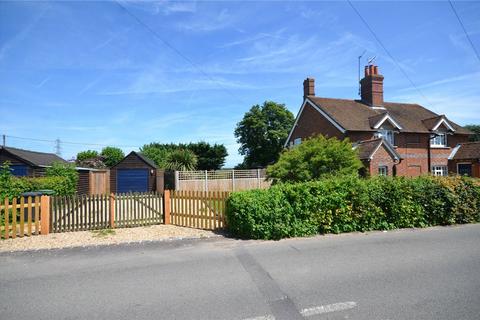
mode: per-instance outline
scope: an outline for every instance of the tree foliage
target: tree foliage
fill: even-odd
[[[347,140],[340,141],[336,138],[326,138],[320,135],[305,141],[289,150],[285,150],[281,155],[277,163],[267,168],[267,176],[275,182],[301,182],[317,180],[328,175],[332,175],[336,174],[343,175],[358,174],[358,170],[363,166],[358,157],[357,152],[352,148],[352,144]]]
[[[220,144],[216,144],[212,145],[203,141],[195,143],[190,143],[185,147],[194,153],[197,157],[198,161],[197,165],[197,169],[202,170],[217,170],[223,167],[225,163],[225,160],[228,155],[227,149],[224,145]]]
[[[121,161],[125,156],[124,152],[119,148],[115,147],[108,146],[108,147],[103,148],[100,154],[103,158],[103,161],[107,167],[111,167]]]
[[[240,143],[239,153],[244,156],[244,166],[249,168],[264,167],[277,161],[284,144],[293,125],[294,121],[294,117],[284,104],[279,104],[272,101],[267,101],[260,105],[254,105],[244,116],[242,120],[238,123],[234,133],[238,143]]]
[[[95,150],[86,150],[77,153],[76,160],[77,163],[90,159],[95,158],[99,156],[99,153]]]
[[[463,126],[467,129],[473,132],[474,134],[469,137],[469,141],[480,141],[480,125],[475,125],[471,124],[473,125],[469,125]]]
[[[225,146],[218,144],[212,145],[206,142],[201,142],[185,144],[163,144],[154,142],[143,146],[139,151],[152,160],[161,168],[175,170],[185,170],[183,169],[173,169],[176,168],[190,168],[186,170],[217,170],[221,168],[225,162],[225,159],[228,154]]]

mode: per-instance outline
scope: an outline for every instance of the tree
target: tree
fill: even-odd
[[[211,144],[202,141],[202,142],[183,144],[169,144],[153,143],[147,144],[140,148],[140,152],[152,160],[161,168],[175,170],[171,168],[178,167],[180,163],[184,163],[179,167],[188,168],[194,168],[189,170],[193,170],[197,169],[202,170],[216,170],[221,168],[225,162],[225,159],[228,154],[225,146],[218,144],[211,145]],[[180,171],[184,169],[176,169]]]
[[[86,160],[98,157],[99,155],[97,151],[93,150],[88,150],[77,153],[76,159],[76,162],[80,162]]]
[[[177,150],[170,151],[166,157],[165,164],[164,168],[166,169],[180,171],[189,171],[197,169],[197,156],[191,151],[187,149],[175,149]]]
[[[473,125],[469,125],[463,126],[467,129],[473,132],[474,134],[469,137],[469,141],[480,141],[480,125],[475,125],[471,124]]]
[[[238,143],[240,143],[239,153],[244,156],[244,166],[251,168],[260,167],[264,167],[277,161],[284,144],[293,125],[294,121],[294,116],[283,104],[279,104],[271,101],[265,101],[262,106],[258,105],[254,105],[244,116],[242,120],[238,123],[234,133]]]
[[[228,155],[228,153],[224,145],[218,144],[211,145],[206,142],[203,141],[195,143],[190,143],[185,147],[194,153],[197,157],[198,161],[197,166],[198,170],[217,170],[221,168],[225,164],[225,160]]]
[[[281,155],[277,163],[267,168],[267,176],[275,182],[302,182],[306,181],[317,180],[328,175],[337,174],[343,175],[352,174],[358,174],[358,170],[363,166],[358,157],[356,150],[354,150],[351,143],[346,139],[341,141],[336,138],[326,138],[320,135],[305,141],[289,150],[285,150]]]
[[[125,157],[124,153],[120,148],[108,146],[108,147],[103,148],[100,154],[104,159],[103,161],[107,167],[111,167],[119,162]]]

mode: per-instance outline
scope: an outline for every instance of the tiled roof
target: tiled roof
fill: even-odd
[[[455,153],[452,157],[452,159],[460,160],[465,159],[480,159],[480,141],[476,141],[478,142],[471,142],[459,144],[456,149]]]
[[[8,152],[17,157],[35,166],[51,166],[54,162],[58,162],[67,163],[67,161],[53,153],[48,153],[32,151],[28,150],[20,149],[9,147],[0,147],[0,150],[3,149]]]
[[[380,109],[371,107],[359,100],[335,99],[309,96],[308,99],[338,123],[342,127],[348,131],[375,131],[371,126],[372,119],[381,119],[380,115],[387,113],[402,127],[402,132],[429,133],[430,130],[423,120],[435,118],[438,119],[439,115],[417,104],[396,103],[384,102],[384,108]],[[471,134],[470,131],[449,120],[448,121],[455,130],[457,134]]]
[[[387,143],[384,139],[380,137],[380,138],[371,139],[371,140],[360,141],[355,144],[355,148],[358,149],[358,153],[360,160],[366,160],[371,159],[374,154],[380,146],[382,144],[384,144],[388,152],[395,158],[400,159],[401,157],[395,150],[392,146]]]

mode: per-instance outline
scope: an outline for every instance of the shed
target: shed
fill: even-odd
[[[53,153],[49,153],[33,151],[9,147],[1,146],[0,149],[0,165],[8,161],[12,170],[13,175],[18,176],[26,176],[33,177],[44,176],[45,172],[45,168],[52,166],[53,163],[58,162],[67,163],[67,161]]]
[[[142,154],[138,152],[132,151],[122,160],[110,168],[110,190],[115,193],[138,192],[150,192],[152,191],[163,192],[164,183],[163,176],[163,170],[160,170],[153,161]]]
[[[92,195],[101,194],[106,194],[110,192],[110,171],[107,169],[95,169],[91,168],[75,167],[78,173],[77,194],[88,194]]]

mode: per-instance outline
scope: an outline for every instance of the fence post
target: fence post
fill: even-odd
[[[109,220],[110,228],[115,228],[115,197],[114,193],[112,193],[110,194],[109,203],[110,205],[109,210],[110,208],[109,215]]]
[[[179,184],[180,178],[179,180],[180,176],[179,178],[180,174],[179,171],[175,171],[174,174],[175,172],[175,188],[173,189],[178,190],[180,190],[180,186]]]
[[[205,178],[204,191],[208,191],[208,173],[206,169],[205,171]]]
[[[170,194],[170,190],[165,190],[164,193],[164,224],[166,225],[171,224],[171,209]]]
[[[257,168],[257,188],[260,189],[260,169]]]
[[[47,235],[49,234],[50,222],[50,197],[45,195],[42,195],[40,199],[40,218],[41,226],[40,233],[43,235]]]
[[[235,191],[235,171],[236,170],[232,169],[232,191]]]

